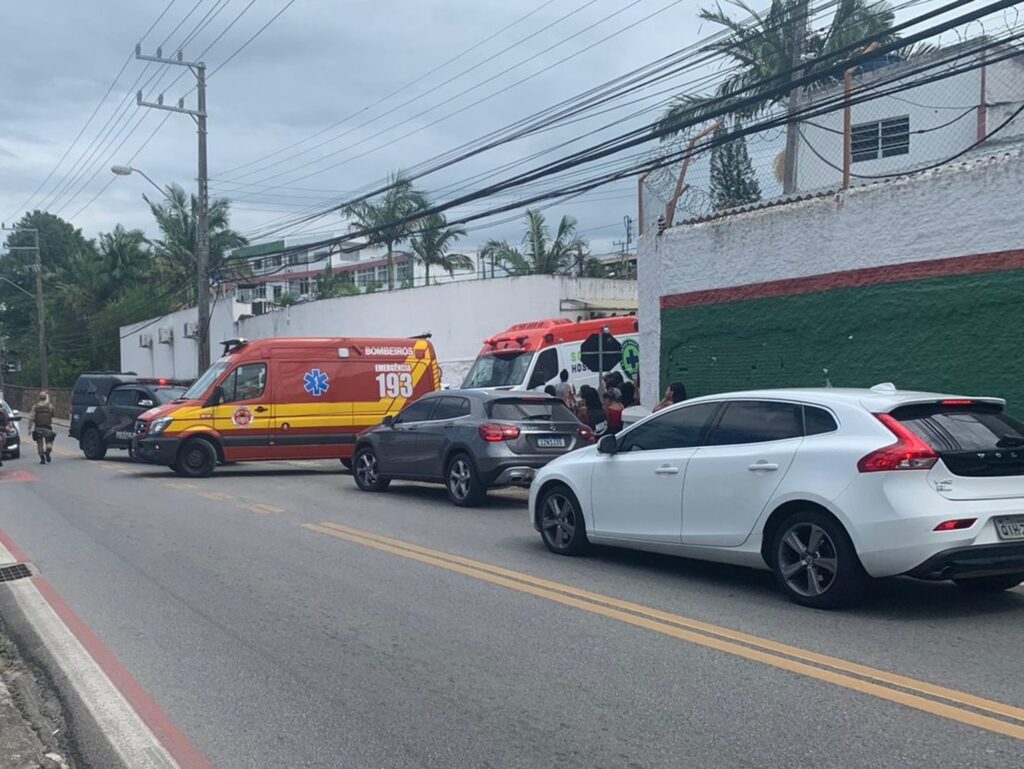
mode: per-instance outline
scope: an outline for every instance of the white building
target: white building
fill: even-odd
[[[1024,104],[1024,53],[1004,58],[1011,50],[997,47],[982,53],[976,52],[980,42],[974,40],[961,56],[935,70],[936,75],[952,70],[965,70],[933,82],[926,82],[852,105],[852,184],[865,183],[877,177],[942,163],[978,143],[1000,143],[1020,141],[1024,132],[1024,115],[1014,119],[986,142],[986,137]],[[797,187],[800,192],[837,188],[842,183],[844,111],[840,109],[800,122],[802,138],[797,157]],[[926,56],[900,61],[854,76],[854,100],[877,89],[888,92],[903,85],[929,79],[918,70],[927,63]],[[833,86],[815,89],[806,93],[803,105],[834,104],[844,88],[841,81]],[[927,56],[948,59],[956,48],[944,48]],[[907,72],[905,81],[899,78],[901,72]]]
[[[352,282],[363,292],[387,287],[387,261],[385,247],[367,244],[364,239],[353,239],[327,247],[314,245],[316,240],[309,238],[270,241],[234,250],[230,257],[248,259],[251,276],[239,282],[238,301],[252,302],[254,314],[262,314],[280,305],[285,297],[291,297],[290,303],[309,301],[317,298],[317,280],[323,276],[328,265],[335,276],[351,276]],[[409,287],[426,285],[426,270],[405,250],[395,250],[395,287]],[[432,284],[476,277],[476,268],[455,272],[452,276],[436,267],[431,270],[430,279]],[[301,248],[308,243],[310,248]]]

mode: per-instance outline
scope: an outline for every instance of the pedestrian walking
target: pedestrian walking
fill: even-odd
[[[0,467],[3,467],[3,454],[6,448],[7,433],[11,423],[8,415],[5,409],[0,405]]]
[[[40,459],[40,464],[46,464],[52,461],[52,450],[55,434],[53,427],[54,408],[50,400],[48,392],[42,391],[33,407],[31,420],[32,436],[36,443]]]

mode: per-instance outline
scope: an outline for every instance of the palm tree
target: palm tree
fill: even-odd
[[[445,216],[441,213],[434,213],[420,220],[420,232],[410,240],[414,259],[425,267],[425,284],[430,285],[430,266],[437,266],[448,272],[450,276],[457,270],[474,269],[474,264],[471,258],[463,254],[449,253],[454,243],[467,234],[465,228],[449,226]]]
[[[144,233],[139,229],[127,230],[120,224],[116,224],[111,233],[99,233],[98,244],[104,271],[115,287],[115,293],[119,294],[133,282],[145,275],[151,258],[148,242]]]
[[[525,214],[526,226],[521,249],[515,248],[504,241],[489,240],[480,252],[482,258],[502,265],[506,271],[513,275],[534,274],[564,274],[569,271],[586,245],[586,239],[576,231],[576,220],[569,216],[562,216],[553,239],[544,216],[540,211],[528,209]]]
[[[162,238],[147,240],[154,247],[154,256],[171,281],[184,284],[187,299],[193,298],[195,289],[188,280],[197,273],[197,219],[198,201],[195,195],[189,196],[179,185],[169,185],[165,192],[167,198],[165,202],[156,203],[144,196],[149,205],[161,234]],[[209,268],[211,274],[224,273],[226,254],[232,250],[247,245],[248,241],[244,236],[230,228],[230,202],[223,198],[211,200],[208,210]]]
[[[714,95],[682,95],[676,99],[654,127],[664,140],[686,129],[689,125],[723,106],[722,101],[756,98],[751,102],[730,112],[734,118],[743,119],[754,117],[788,98],[787,88],[782,87],[789,81],[793,62],[794,30],[807,5],[806,0],[773,0],[767,14],[759,14],[743,0],[729,0],[732,4],[751,16],[754,21],[750,24],[734,20],[718,6],[700,11],[700,19],[726,28],[731,34],[705,47],[707,52],[720,54],[734,61],[736,66],[733,72],[721,82]],[[804,53],[819,61],[814,69],[822,74],[816,84],[834,83],[842,63],[856,53],[847,47],[861,40],[872,40],[884,45],[898,38],[891,30],[895,16],[889,3],[877,0],[839,0],[828,28],[807,37]]]
[[[387,265],[388,289],[393,291],[395,279],[394,248],[398,243],[405,241],[416,227],[416,214],[427,207],[427,200],[423,193],[413,187],[412,181],[398,173],[390,176],[387,190],[374,201],[361,201],[345,207],[344,214],[352,219],[354,229],[368,231],[368,242],[387,246]]]

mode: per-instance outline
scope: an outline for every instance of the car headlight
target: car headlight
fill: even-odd
[[[155,420],[152,424],[150,432],[151,435],[157,435],[163,433],[172,422],[174,421],[172,417],[165,417]]]

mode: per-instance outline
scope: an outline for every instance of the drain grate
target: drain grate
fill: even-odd
[[[19,563],[9,566],[0,567],[0,583],[13,581],[25,578],[32,577],[31,573],[27,565],[23,563]]]

